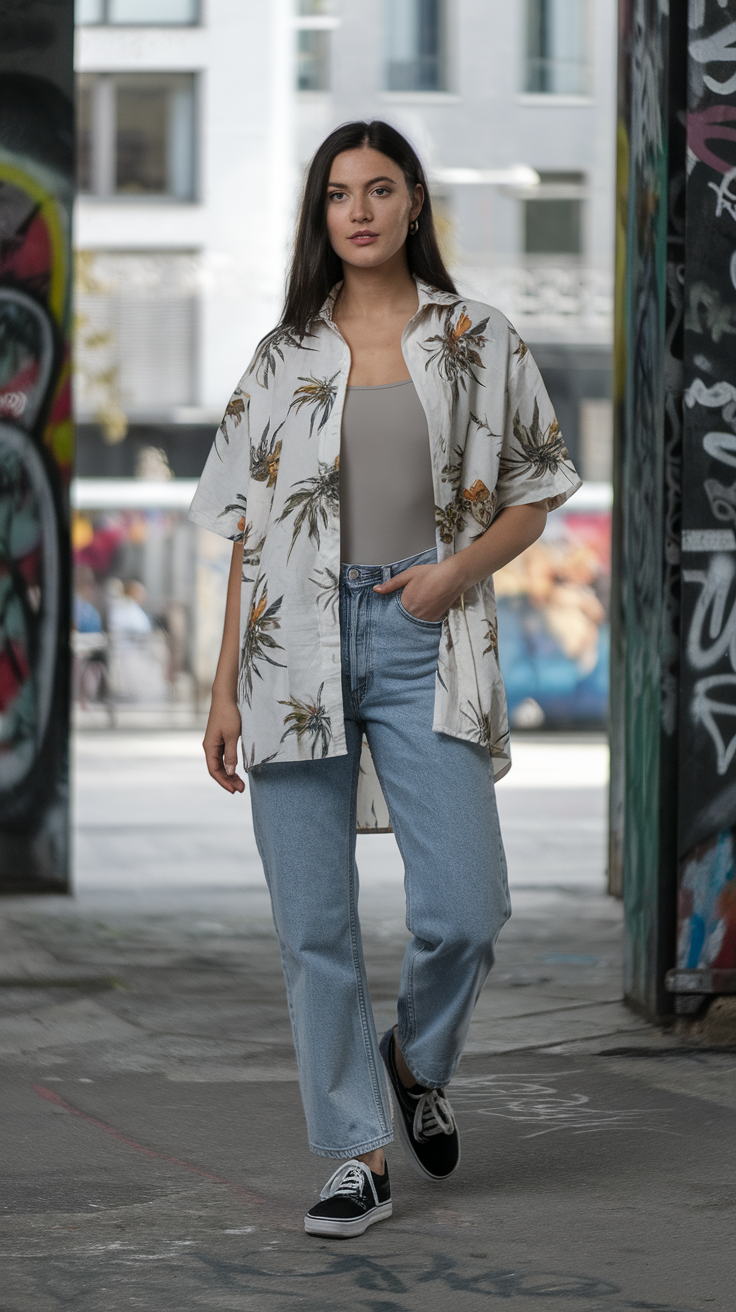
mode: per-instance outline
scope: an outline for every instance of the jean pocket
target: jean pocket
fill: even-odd
[[[427,621],[413,615],[404,608],[401,601],[401,593],[396,593],[396,603],[401,614],[408,620],[419,627],[431,630],[440,630],[445,620],[433,621]]]

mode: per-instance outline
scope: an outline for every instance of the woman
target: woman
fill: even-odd
[[[268,880],[287,986],[311,1150],[342,1162],[305,1218],[308,1233],[349,1237],[392,1214],[385,1146],[394,1138],[383,1063],[393,1095],[400,1138],[411,1163],[425,1179],[446,1180],[460,1161],[459,1135],[445,1089],[459,1061],[476,999],[492,964],[495,940],[511,910],[493,784],[510,766],[505,698],[498,663],[492,574],[539,538],[547,514],[580,486],[541,380],[524,344],[500,312],[459,296],[439,254],[425,174],[409,142],[384,122],[346,124],[327,137],[309,168],[282,320],[262,342],[231,400],[191,508],[192,520],[234,541],[223,641],[204,744],[209,773],[229,793],[245,788],[235,769],[241,735],[258,845]],[[410,943],[406,952],[396,1026],[378,1043],[367,991],[357,912],[356,821],[359,829],[394,830],[404,861]]]

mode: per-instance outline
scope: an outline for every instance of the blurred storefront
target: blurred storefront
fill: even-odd
[[[589,483],[568,504],[551,514],[542,538],[494,577],[498,606],[499,657],[506,685],[510,722],[514,729],[565,728],[604,728],[608,704],[611,505],[610,485]]]
[[[185,516],[196,484],[194,480],[79,479],[73,484],[74,628],[73,636],[75,713],[78,726],[184,726],[198,723],[206,711],[220,643],[231,544],[190,524]]]
[[[206,712],[219,649],[231,548],[228,542],[189,523],[185,515],[196,484],[194,480],[79,479],[73,484],[74,618],[74,687],[77,724],[90,726],[198,723]],[[569,504],[552,514],[542,539],[496,576],[499,656],[505,678],[511,723],[517,729],[604,727],[606,721],[608,689],[611,498],[608,484],[587,484]]]

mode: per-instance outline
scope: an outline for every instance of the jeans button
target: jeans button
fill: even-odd
[[[354,568],[349,570],[348,574],[348,578],[353,581],[359,578],[359,570]]]

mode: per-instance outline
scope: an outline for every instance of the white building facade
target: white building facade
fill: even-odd
[[[131,473],[148,444],[163,445],[175,473],[195,477],[208,433],[259,338],[277,318],[299,185],[305,164],[327,131],[350,118],[385,118],[407,133],[420,150],[432,181],[445,250],[460,285],[498,304],[533,344],[577,456],[598,477],[607,457],[594,454],[605,441],[611,326],[615,120],[615,0],[305,0],[78,0],[79,190],[76,219],[78,335],[76,392],[82,474]]]

